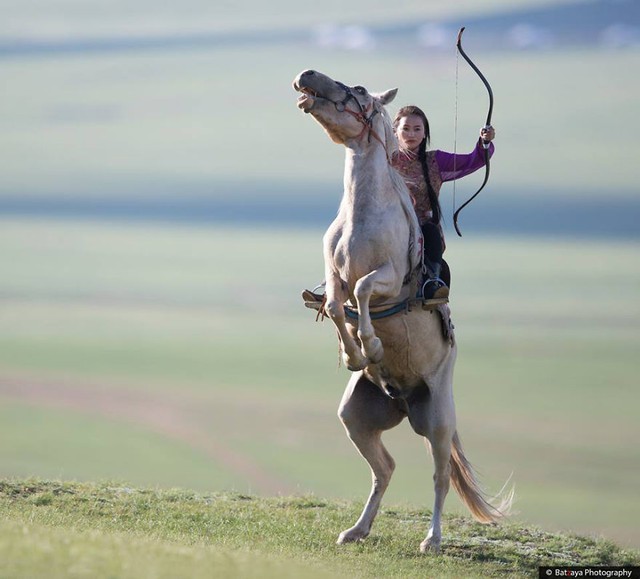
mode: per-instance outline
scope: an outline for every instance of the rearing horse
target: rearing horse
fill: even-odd
[[[396,97],[396,89],[372,95],[362,86],[350,87],[316,71],[308,70],[299,74],[293,82],[294,89],[302,93],[298,100],[298,107],[315,118],[334,142],[346,146],[346,156],[343,196],[337,216],[323,237],[326,284],[326,311],[338,330],[345,364],[353,373],[341,402],[339,414],[349,437],[371,468],[373,481],[370,495],[357,524],[339,534],[338,543],[362,540],[368,535],[395,466],[381,439],[382,433],[398,424],[407,416],[414,431],[425,438],[432,451],[435,468],[435,501],[431,523],[427,536],[420,546],[422,551],[439,549],[441,541],[441,516],[450,481],[477,521],[494,522],[508,511],[513,493],[507,493],[497,508],[487,501],[463,452],[457,432],[452,389],[453,372],[457,350],[453,337],[446,339],[438,316],[420,308],[375,320],[375,328],[369,307],[400,303],[415,290],[414,280],[421,265],[421,232],[407,187],[390,162],[396,143],[391,121],[384,107]],[[357,306],[358,321],[345,317],[346,301]]]

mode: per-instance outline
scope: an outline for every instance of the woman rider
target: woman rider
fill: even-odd
[[[449,267],[443,257],[445,247],[443,231],[441,225],[441,211],[439,201],[439,195],[442,183],[458,179],[474,172],[485,165],[485,151],[484,144],[488,146],[489,157],[493,156],[495,131],[490,125],[481,129],[479,138],[472,152],[468,154],[454,154],[439,150],[429,151],[430,133],[428,120],[424,112],[417,106],[411,105],[401,108],[396,115],[393,124],[399,147],[392,156],[391,163],[403,178],[408,188],[422,229],[424,244],[424,261],[426,270],[419,294],[425,300],[439,300],[448,297],[451,280]],[[322,301],[324,295],[305,290],[302,295],[306,302]]]
[[[443,231],[441,225],[441,211],[439,201],[440,188],[443,182],[455,180],[474,172],[485,165],[484,144],[488,144],[489,157],[493,155],[494,147],[491,142],[495,137],[495,130],[491,127],[484,127],[480,132],[480,137],[473,151],[468,154],[453,154],[439,150],[429,151],[430,133],[428,120],[424,112],[416,106],[410,105],[400,109],[396,115],[393,124],[399,147],[392,157],[392,165],[402,176],[409,190],[423,232],[425,265],[427,270],[422,286],[421,295],[426,300],[449,296],[450,272],[448,266],[442,257],[445,247]]]

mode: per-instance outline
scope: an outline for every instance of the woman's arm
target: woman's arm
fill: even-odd
[[[455,154],[446,152],[439,150],[435,150],[435,158],[439,168],[443,182],[455,180],[470,174],[474,172],[485,165],[484,149],[482,139],[479,139],[474,150],[468,154]],[[492,157],[495,149],[493,143],[489,143],[489,157]]]

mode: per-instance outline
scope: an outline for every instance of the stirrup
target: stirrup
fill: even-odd
[[[430,278],[423,283],[419,297],[422,299],[422,310],[431,310],[436,309],[439,305],[449,303],[449,287],[439,278]],[[425,296],[425,290],[428,290],[428,297]]]
[[[422,285],[420,293],[420,297],[425,301],[445,299],[446,301],[440,303],[445,303],[448,301],[449,293],[449,287],[439,278],[429,278]],[[425,294],[425,290],[428,290],[428,298]]]

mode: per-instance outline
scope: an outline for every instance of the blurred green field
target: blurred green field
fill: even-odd
[[[340,190],[343,150],[331,143],[318,125],[296,109],[292,80],[303,69],[316,68],[350,84],[362,84],[375,91],[399,86],[398,100],[389,106],[392,113],[406,103],[419,103],[430,115],[434,149],[470,151],[486,116],[487,98],[484,86],[461,58],[459,62],[457,143],[455,130],[456,62],[453,37],[449,53],[407,52],[381,48],[374,53],[348,53],[322,50],[312,43],[220,48],[207,50],[177,50],[5,59],[0,64],[5,83],[0,110],[0,154],[4,161],[0,196],[144,196],[196,194],[226,198],[230,182],[238,194],[249,201],[253,183],[273,183],[282,189],[273,196],[302,197],[311,185],[330,184],[329,190]],[[482,43],[481,31],[467,31],[467,49],[492,83],[496,101],[493,123],[497,130],[497,156],[491,173],[494,194],[522,195],[635,197],[637,189],[635,170],[640,117],[635,113],[640,95],[640,83],[629,71],[639,69],[640,50],[610,51],[602,49],[496,53],[477,52]],[[460,191],[475,190],[464,183]]]
[[[349,373],[338,365],[337,346],[332,326],[315,322],[313,313],[303,308],[298,293],[321,276],[320,231],[167,226],[5,219],[0,224],[0,297],[0,476],[37,476],[80,480],[115,479],[140,485],[179,486],[205,491],[230,489],[265,494],[313,492],[320,496],[364,499],[369,487],[369,471],[347,440],[334,413]],[[638,244],[628,243],[468,237],[450,240],[447,254],[454,273],[452,305],[460,351],[455,383],[460,432],[471,460],[477,465],[489,488],[496,491],[512,471],[516,485],[518,519],[560,529],[603,535],[630,545],[640,546],[638,531],[640,474],[637,377],[640,328]],[[385,438],[399,465],[386,502],[432,507],[432,463],[423,445],[405,424]],[[452,493],[447,509],[464,512]]]
[[[269,28],[281,29],[299,25],[306,26],[319,22],[333,22],[341,23],[364,20],[366,24],[385,22],[399,18],[444,18],[462,14],[488,13],[505,9],[516,9],[531,6],[573,4],[577,0],[487,0],[480,6],[473,0],[460,0],[454,4],[431,0],[400,0],[392,4],[384,3],[373,4],[364,0],[355,0],[347,4],[334,0],[329,0],[321,5],[310,4],[302,7],[293,0],[274,0],[268,7],[256,0],[251,0],[240,3],[211,3],[198,0],[184,0],[179,4],[171,3],[159,6],[151,0],[116,0],[106,3],[96,0],[87,0],[80,5],[71,0],[31,0],[27,3],[13,0],[4,0],[6,13],[10,18],[0,24],[0,33],[13,38],[40,36],[56,38],[75,37],[99,38],[106,35],[159,34],[168,32],[249,30]]]

